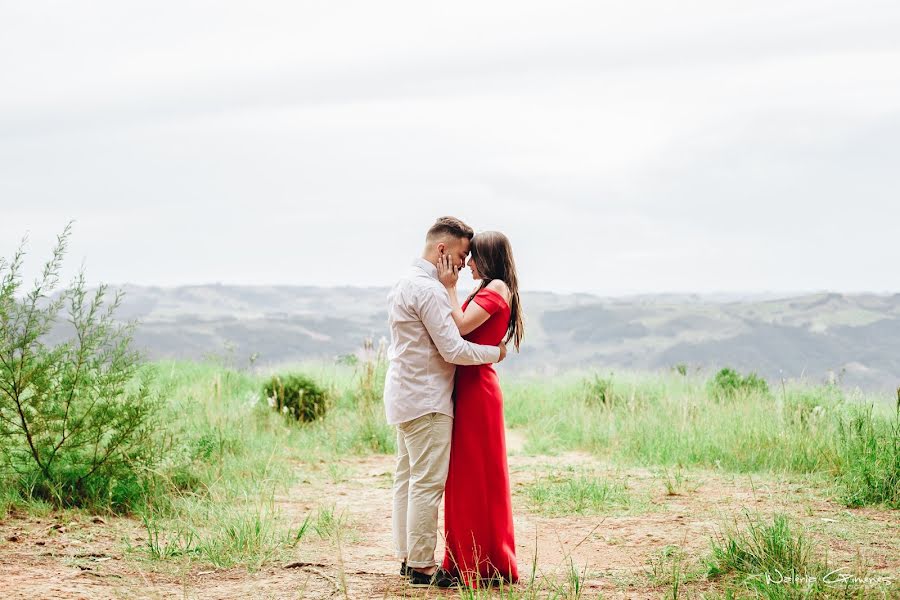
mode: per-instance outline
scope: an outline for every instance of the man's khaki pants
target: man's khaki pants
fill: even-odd
[[[394,547],[397,557],[406,560],[409,567],[426,568],[435,565],[435,551],[437,536],[439,506],[444,490],[448,473],[453,418],[440,413],[430,413],[400,424],[397,428],[397,459],[393,490],[393,511],[392,516]]]

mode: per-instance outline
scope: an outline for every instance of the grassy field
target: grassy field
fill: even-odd
[[[274,597],[638,598],[900,598],[900,415],[891,403],[824,388],[779,385],[770,391],[716,388],[708,379],[688,374],[572,373],[555,378],[504,380],[503,384],[522,583],[504,590],[412,591],[398,577],[389,547],[390,481],[395,434],[384,422],[381,395],[383,364],[304,364],[296,367],[329,390],[328,414],[313,423],[298,424],[273,411],[260,393],[267,374],[230,370],[214,364],[164,362],[148,365],[166,402],[156,442],[157,461],[143,473],[125,511],[99,499],[84,507],[63,507],[35,497],[11,479],[0,490],[0,574],[15,597]]]

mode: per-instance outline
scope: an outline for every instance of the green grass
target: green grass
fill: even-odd
[[[527,580],[521,580],[515,585],[509,585],[502,582],[493,587],[489,586],[469,587],[462,585],[455,587],[456,597],[462,600],[484,600],[488,599],[515,600],[536,600],[540,599],[561,600],[580,600],[584,598],[603,598],[598,595],[585,596],[585,589],[584,584],[587,573],[586,567],[578,568],[569,556],[566,560],[566,567],[563,573],[541,573],[541,580],[537,580],[535,575],[538,571],[536,554],[532,568],[532,576]]]
[[[649,502],[642,496],[637,496],[629,491],[625,482],[598,476],[590,472],[570,470],[559,471],[540,478],[525,486],[525,493],[533,511],[547,515],[581,515],[642,510],[647,508]]]
[[[381,394],[384,371],[383,359],[354,365],[307,364],[286,369],[303,371],[328,389],[330,401],[325,417],[310,423],[295,423],[273,412],[262,400],[260,390],[271,373],[242,372],[209,363],[161,362],[148,366],[158,373],[157,383],[167,399],[164,428],[157,433],[161,459],[152,472],[141,474],[144,482],[131,505],[147,536],[132,548],[151,561],[198,561],[220,567],[241,565],[253,570],[290,554],[314,535],[338,545],[356,534],[347,517],[324,505],[301,520],[280,513],[274,498],[296,488],[304,473],[324,483],[340,483],[356,475],[340,458],[394,452],[394,432],[384,422]],[[897,509],[900,483],[900,417],[891,409],[846,396],[834,388],[778,387],[766,395],[749,393],[725,399],[711,397],[705,379],[675,372],[658,375],[572,373],[549,380],[503,378],[507,425],[526,432],[525,453],[550,455],[570,451],[586,451],[617,465],[651,466],[656,474],[658,493],[689,494],[693,485],[684,470],[697,467],[736,473],[804,474],[832,485],[835,496],[849,506],[881,504]],[[629,489],[624,481],[577,469],[555,469],[521,489],[533,511],[549,515],[585,515],[644,511],[649,504],[646,494]],[[0,516],[16,510],[40,515],[53,508],[8,486],[0,486]],[[541,596],[578,597],[577,579],[548,576],[554,586],[541,588]],[[659,577],[673,586],[676,596],[687,581],[680,562],[668,556]],[[716,559],[733,571],[743,554],[736,552]],[[752,538],[742,538],[738,548],[752,548]],[[770,535],[788,537],[788,532],[773,529]],[[375,485],[390,487],[389,479],[381,478]],[[739,585],[732,593],[746,593]]]
[[[896,509],[900,507],[900,403],[898,403],[898,418],[892,422],[875,417],[872,406],[857,407],[841,420],[839,430],[841,443],[839,449],[837,474],[840,486],[840,497],[847,506],[859,506],[882,503]]]
[[[725,578],[727,583],[723,597],[743,597],[784,599],[803,598],[884,598],[900,590],[899,582],[890,583],[882,578],[870,577],[868,582],[864,572],[850,573],[847,569],[830,567],[827,555],[816,550],[817,545],[801,527],[784,514],[776,514],[770,520],[745,512],[743,523],[734,522],[727,525],[713,537],[710,555],[706,560],[708,577],[713,580]]]
[[[342,512],[336,514],[334,505],[331,507],[319,507],[314,519],[311,524],[312,529],[320,538],[330,540],[336,542],[342,539],[356,540],[358,537],[348,515]]]
[[[739,393],[727,400],[711,396],[705,379],[673,373],[658,375],[625,374],[600,378],[573,373],[550,380],[503,381],[507,424],[526,431],[526,454],[557,454],[564,451],[583,450],[619,464],[660,467],[702,467],[736,473],[823,474],[838,488],[835,493],[849,505],[884,503],[897,508],[900,477],[900,417],[882,403],[847,397],[834,387],[785,386],[770,393]]]
[[[683,468],[679,466],[671,470],[667,467],[657,468],[654,472],[654,476],[661,482],[667,496],[674,496],[683,495],[695,491],[700,486],[685,473]]]
[[[692,562],[687,553],[679,547],[674,545],[666,545],[649,558],[644,570],[647,579],[653,585],[668,588],[665,598],[680,598],[685,583],[699,580],[704,575]]]
[[[752,576],[757,576],[767,573],[774,576],[775,573],[805,575],[812,565],[812,544],[802,533],[792,530],[789,518],[781,514],[774,516],[771,525],[745,512],[746,527],[742,528],[735,524],[718,533],[712,547],[712,554],[709,560],[707,574],[712,577],[731,572]]]
[[[370,453],[373,447],[365,441],[375,426],[370,412],[362,411],[356,399],[360,384],[352,368],[338,366],[306,365],[303,371],[329,386],[332,402],[326,419],[312,423],[296,423],[274,412],[262,401],[260,391],[267,376],[233,371],[209,364],[185,363],[159,363],[159,384],[168,394],[169,429],[162,433],[165,459],[150,479],[151,485],[137,512],[147,533],[146,543],[132,547],[154,560],[172,559],[195,560],[219,567],[244,566],[252,571],[271,561],[284,558],[312,531],[319,535],[333,538],[341,527],[350,531],[345,518],[324,507],[301,523],[295,523],[279,512],[273,497],[287,492],[296,483],[299,471],[294,465],[328,463],[327,476],[333,481],[345,480],[352,472],[333,460],[340,455]]]
[[[285,557],[302,537],[303,533],[291,530],[290,525],[270,506],[256,504],[247,506],[231,507],[222,505],[203,512],[207,522],[200,522],[191,511],[160,516],[143,515],[142,519],[147,535],[146,546],[131,549],[146,551],[149,557],[156,560],[180,557],[198,559],[217,567],[226,568],[238,565],[253,571],[272,560]]]

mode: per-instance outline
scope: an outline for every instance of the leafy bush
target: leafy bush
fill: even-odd
[[[143,493],[143,473],[157,460],[152,439],[160,404],[159,398],[150,391],[154,372],[141,366],[140,356],[129,348],[135,323],[119,324],[112,318],[123,297],[119,292],[110,303],[105,299],[106,287],[102,285],[89,297],[82,271],[68,288],[53,296],[72,224],[68,225],[58,238],[53,253],[31,291],[20,297],[23,242],[10,263],[0,258],[0,452],[6,470],[21,493],[65,505],[87,505],[100,502],[112,509],[129,508]],[[47,337],[52,332],[59,337],[58,315],[66,306],[71,339],[52,345]]]
[[[270,406],[280,413],[288,415],[299,421],[306,422],[312,422],[324,416],[328,407],[328,392],[311,378],[303,374],[295,373],[284,375],[275,375],[264,385],[263,392]]]
[[[726,367],[720,370],[708,384],[709,393],[711,397],[717,400],[727,400],[748,394],[769,395],[769,390],[767,382],[754,373],[743,376],[735,370]]]

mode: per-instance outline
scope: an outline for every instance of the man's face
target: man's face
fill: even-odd
[[[447,243],[444,252],[451,257],[453,264],[460,269],[465,265],[466,259],[469,253],[470,245],[470,241],[466,238],[457,238],[459,239],[454,239]]]

